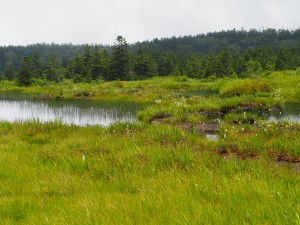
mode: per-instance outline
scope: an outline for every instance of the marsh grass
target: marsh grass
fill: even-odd
[[[258,224],[265,223],[294,224],[299,223],[299,173],[292,164],[284,163],[280,165],[265,153],[275,146],[281,151],[286,151],[292,155],[299,155],[297,148],[299,144],[296,137],[299,133],[299,126],[293,127],[289,135],[285,135],[284,124],[278,125],[265,133],[265,125],[261,124],[257,127],[250,127],[238,134],[236,130],[241,131],[242,127],[238,126],[233,128],[223,127],[220,132],[227,132],[227,138],[218,142],[211,142],[191,132],[186,132],[177,127],[161,125],[154,126],[145,124],[117,124],[106,128],[66,126],[59,123],[48,123],[29,122],[25,123],[0,123],[1,143],[0,219],[2,224],[79,224],[145,224],[229,224]],[[252,150],[262,155],[258,158],[245,160],[234,157],[219,156],[215,151],[222,147],[229,148],[233,142],[240,151]],[[86,156],[85,162],[82,159],[82,151]],[[287,137],[289,142],[283,142]]]
[[[108,127],[94,126],[80,127],[72,125],[68,126],[59,122],[41,123],[37,121],[14,123],[0,122],[0,224],[299,224],[300,198],[299,156],[300,142],[300,124],[286,122],[269,122],[256,112],[283,107],[285,102],[299,102],[299,75],[297,71],[275,72],[260,80],[244,79],[197,80],[184,77],[155,78],[143,81],[123,82],[101,82],[93,84],[78,84],[68,81],[59,85],[42,87],[18,88],[23,93],[33,93],[38,98],[53,99],[57,98],[74,99],[128,99],[148,104],[138,115],[142,122],[114,124]],[[210,141],[194,130],[183,129],[177,124],[196,124],[219,120],[218,141]],[[149,123],[156,120],[162,121],[154,125]],[[0,90],[11,90],[7,85]],[[234,85],[240,86],[235,90]]]

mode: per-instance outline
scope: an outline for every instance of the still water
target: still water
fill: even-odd
[[[98,125],[107,126],[113,123],[120,122],[132,122],[136,121],[136,112],[142,108],[140,104],[131,102],[119,101],[89,101],[49,100],[41,101],[41,100],[0,99],[0,121],[16,122],[17,121],[31,121],[33,120],[42,122],[59,121],[70,126],[72,124],[81,126],[90,125]]]
[[[300,103],[294,103],[296,102],[290,103],[292,102],[287,102],[284,106],[284,108],[280,111],[274,112],[269,114],[268,117],[268,122],[276,122],[285,121],[293,123],[299,123],[300,125]]]

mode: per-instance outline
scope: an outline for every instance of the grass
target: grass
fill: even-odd
[[[241,149],[247,144],[244,135],[236,143],[234,130],[227,131],[229,137],[220,143],[208,141],[190,132],[185,132],[178,128],[164,125],[155,126],[144,124],[117,124],[107,128],[66,126],[58,123],[32,123],[1,123],[1,176],[0,188],[1,201],[0,220],[2,224],[18,223],[23,224],[141,224],[229,224],[270,224],[299,224],[300,197],[299,186],[299,168],[297,164],[279,163],[263,154],[259,158],[244,160],[234,157],[220,157],[215,150],[235,142]],[[253,149],[260,148],[262,152],[268,149],[261,140],[256,142]],[[264,134],[261,138],[266,142],[276,138],[271,134]],[[81,152],[86,153],[86,160],[82,161]],[[299,147],[298,142],[289,144],[292,152],[294,143]],[[299,135],[299,126],[295,135]]]
[[[120,81],[95,84],[76,84],[68,82],[59,86],[19,88],[22,93],[29,93],[41,98],[90,99],[128,99],[148,104],[139,114],[140,121],[133,124],[121,123],[106,127],[96,126],[82,127],[64,125],[58,122],[44,123],[34,122],[0,123],[0,224],[7,224],[300,224],[300,178],[299,173],[300,125],[296,123],[280,122],[267,122],[266,117],[257,113],[284,107],[287,102],[299,102],[299,76],[297,72],[288,71],[272,74],[260,80],[219,79],[215,81],[190,79],[177,77],[157,78],[143,81],[125,82]],[[195,128],[199,125],[215,121],[219,123],[218,131],[219,141],[208,140],[195,129],[182,129],[183,125],[192,124]],[[2,91],[16,90],[6,85]],[[156,120],[161,122],[155,125],[150,123]],[[83,161],[82,152],[86,157]]]

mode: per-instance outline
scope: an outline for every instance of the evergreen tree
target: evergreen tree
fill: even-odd
[[[97,47],[99,46],[95,46],[95,51],[93,57],[92,55],[91,70],[92,79],[95,80],[99,79],[100,78],[104,79],[106,77],[107,69],[107,60],[104,53]]]
[[[259,47],[255,49],[255,60],[257,60],[260,64],[263,70],[273,70],[275,66],[275,60],[276,58],[274,53],[271,47],[265,46],[261,47]]]
[[[7,67],[9,66],[13,66],[16,70],[16,67],[19,63],[19,58],[17,54],[17,52],[9,50],[7,51],[9,52],[4,53],[4,60],[3,60],[5,63],[5,69],[9,68]],[[1,57],[0,60],[1,62]]]
[[[116,41],[112,47],[112,57],[110,67],[110,77],[107,79],[114,80],[129,80],[133,77],[131,77],[130,64],[130,60],[129,47],[124,37],[120,36],[118,36],[116,40]]]
[[[181,76],[182,74],[182,73],[179,68],[180,67],[176,66],[173,68],[173,70],[170,75],[173,76]]]
[[[206,56],[206,76],[209,76],[214,75],[218,77],[223,77],[225,72],[224,72],[225,70],[223,65],[218,55],[209,54],[207,58]]]
[[[221,76],[231,76],[235,73],[234,68],[234,62],[232,54],[231,54],[227,48],[223,48],[220,52],[218,57],[222,66],[220,66],[220,71],[217,73]]]
[[[1,72],[0,73],[0,80],[6,80],[5,74]]]
[[[278,51],[276,58],[275,66],[276,70],[288,70],[295,69],[297,66],[297,58],[298,57],[294,56],[293,51],[287,47],[281,47]]]
[[[30,57],[28,56],[24,56],[21,63],[19,73],[19,78],[18,80],[20,85],[23,86],[30,86],[32,82],[31,80],[32,76],[32,62]]]
[[[58,57],[54,55],[50,57],[47,62],[45,72],[47,80],[57,82],[61,81],[60,80],[59,73],[59,69],[60,67],[57,58]]]
[[[138,79],[145,79],[156,75],[157,73],[156,69],[156,65],[154,61],[148,54],[144,53],[144,51],[140,49],[139,49],[137,54],[136,55],[134,65],[134,70],[136,75]]]
[[[158,65],[158,74],[161,76],[167,76],[171,74],[174,69],[174,68],[176,64],[176,60],[175,56],[173,52],[169,52],[165,53],[162,53],[159,58]]]
[[[88,45],[86,45],[86,46],[83,53],[82,60],[82,73],[83,81],[88,82],[90,82],[92,78],[92,68],[91,64],[92,60],[91,53],[91,47]]]
[[[244,57],[242,54],[239,54],[235,57],[237,57],[235,63],[235,72],[236,72],[238,76],[242,76],[242,75],[246,70],[246,65]]]
[[[263,70],[261,64],[256,60],[250,60],[245,63],[246,67],[246,71],[242,74],[244,77],[255,77],[259,76],[262,72]]]
[[[16,72],[12,64],[8,64],[10,65],[6,65],[6,68],[4,72],[4,77],[2,77],[8,80],[12,80],[16,78]]]
[[[34,52],[32,59],[32,71],[33,69],[32,74],[33,78],[43,78],[43,68],[42,63],[40,58],[40,54],[38,52]]]
[[[205,70],[203,67],[203,62],[201,58],[199,56],[193,55],[188,61],[186,67],[186,72],[187,76],[194,78],[199,78],[203,77]]]
[[[74,56],[76,57],[70,59],[68,62],[67,67],[66,78],[71,79],[73,79],[74,82],[82,82],[83,80],[83,76],[82,76],[84,69],[82,57],[81,57],[78,55]]]

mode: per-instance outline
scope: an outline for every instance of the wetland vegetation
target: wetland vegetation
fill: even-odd
[[[4,81],[0,82],[2,99],[18,99],[25,97],[37,102],[45,102],[50,105],[63,101],[68,105],[70,100],[86,104],[100,104],[104,101],[134,102],[144,106],[137,110],[136,121],[115,123],[108,126],[101,124],[91,126],[65,125],[63,121],[41,122],[36,121],[0,122],[1,155],[0,160],[0,220],[2,224],[227,224],[299,224],[300,204],[300,126],[299,122],[300,82],[300,70],[273,72],[258,78],[248,78],[196,79],[182,76],[155,77],[150,79],[137,81],[119,81],[88,83],[75,83],[69,80],[56,84],[40,87],[36,86],[24,87],[15,86],[13,82]],[[207,138],[206,134],[217,135],[217,138]],[[293,116],[290,121],[287,116]]]
[[[25,46],[0,46],[0,224],[206,224],[300,224],[300,44],[300,28],[292,31],[282,29],[244,30],[232,30],[189,36],[157,39],[128,45],[124,37],[118,36],[113,46],[37,44]]]

